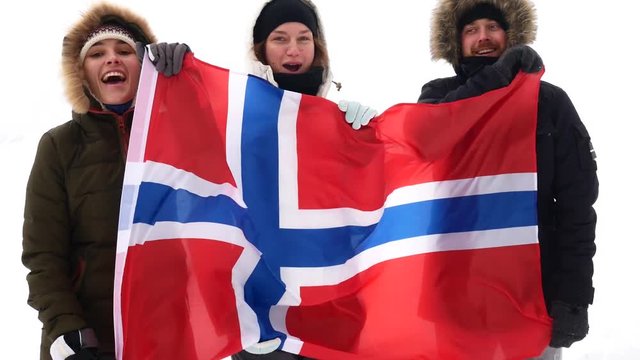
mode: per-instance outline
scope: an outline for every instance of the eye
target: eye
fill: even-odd
[[[302,36],[298,38],[298,41],[301,42],[308,42],[312,41],[312,38],[309,36]]]
[[[101,51],[93,51],[95,52],[90,52],[87,56],[91,58],[97,58],[101,57],[104,53]]]
[[[285,42],[286,40],[287,39],[283,36],[275,36],[271,38],[271,41],[278,42]]]

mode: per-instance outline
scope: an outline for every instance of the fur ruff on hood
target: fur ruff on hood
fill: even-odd
[[[89,110],[91,101],[83,79],[83,67],[79,57],[80,52],[90,33],[99,26],[105,23],[116,23],[126,28],[132,32],[136,41],[140,41],[146,44],[157,41],[145,19],[125,8],[107,3],[99,3],[90,8],[75,25],[73,25],[63,40],[62,51],[62,72],[65,94],[75,113],[84,114]]]
[[[530,44],[535,40],[537,28],[535,8],[530,0],[440,0],[433,12],[432,17],[430,47],[433,61],[443,59],[455,66],[459,64],[461,57],[460,35],[457,29],[458,19],[470,8],[480,3],[488,3],[493,5],[502,12],[509,26],[507,33],[507,47]]]

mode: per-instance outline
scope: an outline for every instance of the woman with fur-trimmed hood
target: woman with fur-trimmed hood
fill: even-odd
[[[560,359],[560,350],[555,348],[568,347],[574,342],[583,339],[588,331],[587,307],[592,303],[594,290],[592,285],[596,216],[593,206],[598,196],[598,183],[595,157],[588,133],[566,93],[558,87],[541,81],[538,100],[536,153],[538,174],[538,224],[543,290],[548,311],[553,320],[551,348],[546,351],[543,358]],[[418,102],[431,103],[449,102],[477,95],[507,85],[519,71],[536,72],[543,66],[538,54],[526,45],[534,41],[537,27],[534,6],[529,0],[440,0],[433,13],[431,28],[431,53],[434,60],[444,59],[453,66],[457,76],[432,80],[423,86]]]
[[[114,359],[113,290],[118,216],[128,142],[141,65],[136,54],[136,42],[148,43],[156,41],[147,23],[143,18],[124,8],[102,2],[89,9],[64,37],[62,49],[62,63],[65,92],[72,108],[72,120],[48,131],[41,137],[27,186],[24,217],[22,262],[28,268],[29,304],[36,309],[43,324],[40,359]]]

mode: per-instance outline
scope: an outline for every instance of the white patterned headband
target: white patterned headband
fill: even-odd
[[[134,50],[136,47],[134,37],[127,29],[116,25],[108,24],[106,25],[102,25],[97,28],[88,35],[87,39],[80,52],[79,59],[80,57],[80,62],[83,62],[87,52],[93,45],[100,41],[111,39],[120,40],[130,45]]]

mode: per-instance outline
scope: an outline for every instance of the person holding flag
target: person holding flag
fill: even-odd
[[[113,291],[116,244],[120,203],[130,130],[141,68],[135,42],[148,43],[157,41],[145,19],[125,8],[107,3],[99,3],[90,8],[70,30],[64,38],[62,48],[62,66],[65,91],[72,108],[72,120],[47,131],[41,138],[27,185],[24,216],[22,261],[30,271],[27,277],[29,288],[28,303],[39,312],[39,319],[43,322],[40,360],[77,359],[114,359]]]
[[[250,73],[267,80],[272,84],[282,89],[314,96],[326,97],[333,85],[339,92],[343,84],[333,81],[324,30],[316,7],[310,0],[270,0],[264,4],[255,22],[252,33],[253,39],[251,66]],[[189,47],[182,43],[159,43],[149,45],[150,57],[157,70],[167,76],[171,76],[180,72],[183,58]],[[365,126],[377,115],[377,111],[358,102],[341,100],[338,108],[345,113],[345,119],[355,130]]]
[[[316,6],[310,0],[270,0],[264,4],[254,24],[252,33],[253,39],[251,66],[251,73],[268,81],[273,85],[285,90],[310,95],[326,97],[333,85],[339,92],[341,84],[332,80],[332,76],[326,42],[323,29]],[[181,72],[184,56],[190,49],[185,43],[155,43],[149,45],[149,57],[158,71],[166,76],[172,76]],[[266,340],[254,345],[243,351],[232,356],[233,360],[262,359],[284,360],[291,359],[307,359],[303,356],[277,350],[281,344],[280,338]],[[353,101],[340,101],[338,108],[345,113],[345,119],[355,130],[365,126],[378,114],[374,109]],[[142,50],[139,45],[138,53]]]
[[[536,153],[538,174],[538,222],[543,291],[548,311],[553,321],[553,326],[550,347],[541,355],[541,359],[561,359],[561,347],[569,347],[586,336],[589,328],[587,310],[593,299],[594,290],[592,286],[596,217],[593,207],[598,195],[595,154],[587,131],[566,93],[558,87],[546,82],[541,82],[538,100]],[[542,62],[537,54],[527,45],[534,41],[537,27],[534,6],[529,0],[440,0],[434,11],[431,27],[431,53],[434,60],[445,59],[455,68],[456,76],[432,80],[423,86],[419,99],[423,103],[438,103],[454,101],[473,96],[508,84],[519,71],[534,72],[540,70]]]

